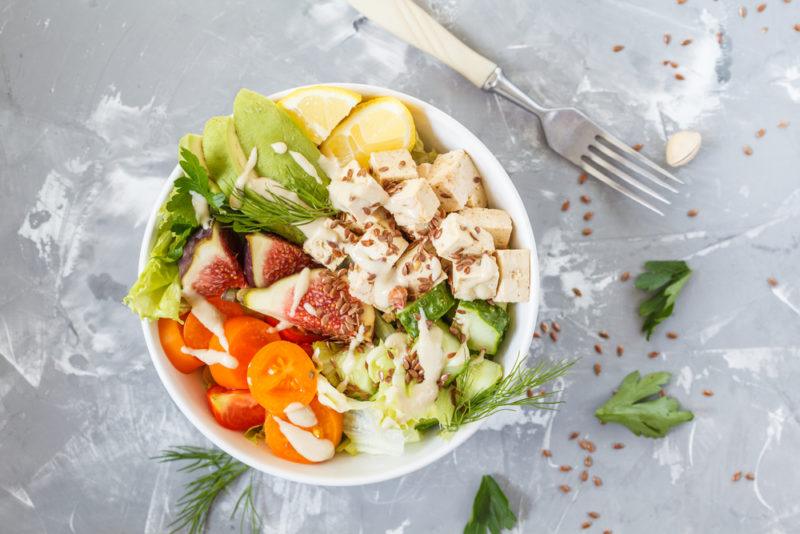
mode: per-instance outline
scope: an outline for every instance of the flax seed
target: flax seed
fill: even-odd
[[[587,521],[583,523],[582,522],[581,527],[583,529],[589,529],[592,525],[592,523]]]
[[[571,201],[567,200],[563,202],[561,206],[561,211],[564,212],[568,211],[570,207],[570,202]]]
[[[764,3],[760,3],[756,8],[759,13],[763,12],[766,8],[768,6]]]
[[[594,347],[595,352],[598,354],[603,354],[603,352],[602,348],[599,344],[595,344]]]
[[[625,282],[629,280],[630,278],[630,272],[629,272],[626,271],[621,274],[620,279],[623,282]]]
[[[612,49],[613,53],[617,53],[621,51],[625,48],[623,45],[615,45]]]
[[[648,353],[648,357],[652,359],[656,358],[658,357],[660,353],[657,351],[652,351]]]
[[[571,487],[569,485],[563,484],[558,487],[561,492],[565,494],[569,493],[571,491]]]
[[[588,516],[593,519],[598,519],[600,516],[600,514],[596,512],[592,511],[591,511],[587,513]]]
[[[548,458],[552,457],[552,452],[548,449],[542,449],[541,453],[543,457]]]
[[[607,529],[608,530],[604,530],[602,534],[613,534],[611,530]]]
[[[794,25],[794,29],[796,32],[800,32],[800,23]]]
[[[587,195],[583,195],[580,197],[580,201],[585,204],[589,204],[591,201],[590,197]]]
[[[595,452],[596,448],[595,444],[592,441],[585,439],[579,441],[579,445],[581,449],[585,450],[591,453]]]
[[[733,482],[738,482],[741,478],[742,477],[742,473],[741,471],[737,471],[733,474],[732,479]]]
[[[772,277],[769,277],[767,280],[768,285],[772,287],[777,287],[779,284],[776,278]]]
[[[626,446],[622,443],[614,443],[612,446],[613,449],[618,450],[622,449]]]
[[[642,150],[643,146],[643,145],[639,143],[632,146],[632,149],[636,151],[636,152],[640,152]]]
[[[666,334],[666,337],[673,340],[678,338],[678,334],[676,332],[672,331],[668,331]]]
[[[553,342],[557,342],[558,340],[558,335],[555,331],[551,331],[549,335],[551,339]]]
[[[574,431],[570,433],[568,438],[569,440],[573,440],[577,438],[579,435],[579,433]]]
[[[787,121],[782,121],[778,123],[777,127],[781,129],[787,129],[790,123]],[[796,27],[797,31],[800,31],[800,25],[799,23]]]
[[[742,151],[743,149],[743,153],[747,156],[749,156],[753,154],[753,149],[748,145],[744,145]]]
[[[593,366],[593,370],[595,375],[598,376],[601,374],[601,370],[602,370],[601,364],[597,363],[596,362]]]
[[[692,39],[686,39],[680,42],[681,46],[686,46],[690,45],[693,41]]]
[[[572,290],[573,294],[577,297],[581,297],[582,295],[582,291],[578,288],[572,288]]]
[[[686,79],[685,78],[682,74],[678,73],[677,72],[674,76],[676,80],[682,81]]]
[[[589,468],[593,466],[593,460],[592,456],[587,456],[584,458],[584,462],[583,462],[585,467]]]
[[[598,332],[598,336],[602,338],[603,339],[609,339],[610,336],[609,335],[606,331],[602,330]]]
[[[723,32],[717,32],[716,34],[716,38],[719,45],[721,45],[723,44],[724,36]]]
[[[540,324],[540,328],[543,334],[544,332],[545,334],[549,332],[549,325],[544,321],[543,320]]]
[[[580,185],[584,184],[588,179],[588,174],[584,173],[583,173],[579,175],[579,179],[578,180]]]
[[[751,481],[755,480],[755,476],[754,473],[750,472],[749,472],[745,474],[745,478],[750,481]]]
[[[702,392],[703,395],[707,397],[711,397],[714,396],[714,392],[713,391],[708,389],[704,389]]]
[[[623,356],[624,352],[624,350],[623,346],[619,345],[616,348],[616,353],[618,357],[619,357]]]
[[[561,332],[561,328],[559,323],[555,321],[551,321],[551,326],[555,332]]]
[[[738,12],[740,17],[745,18],[747,15],[747,11],[746,7],[742,6],[743,7],[740,7]]]
[[[593,476],[592,479],[595,486],[598,487],[602,486],[603,483],[601,478],[597,476]]]
[[[588,471],[584,470],[580,473],[580,474],[579,478],[581,482],[586,482],[588,479],[589,475]]]
[[[561,465],[559,468],[561,472],[569,472],[573,469],[572,466],[566,465]]]
[[[588,222],[589,221],[593,219],[594,213],[591,211],[587,211],[583,216],[583,220]]]
[[[666,32],[663,36],[663,41],[665,45],[669,45],[672,39],[671,34],[667,33]]]
[[[534,331],[533,334],[533,338],[537,339],[541,338],[540,334],[536,331]]]
[[[687,215],[687,216],[692,217],[692,218],[697,216],[699,212],[698,211],[698,210],[693,208],[693,209],[688,210]]]
[[[758,138],[763,138],[766,132],[764,128],[760,128],[755,134],[755,137]]]

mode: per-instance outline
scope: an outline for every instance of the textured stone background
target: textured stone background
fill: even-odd
[[[498,416],[461,448],[428,468],[398,480],[352,489],[316,488],[262,476],[259,501],[267,532],[456,532],[464,526],[480,475],[491,472],[501,481],[520,517],[520,532],[575,532],[591,509],[602,514],[592,532],[800,532],[800,392],[800,150],[800,32],[800,2],[769,1],[763,13],[749,0],[747,18],[740,18],[738,3],[706,0],[672,1],[435,1],[427,6],[439,20],[502,66],[519,85],[549,104],[576,105],[661,162],[665,135],[682,128],[698,129],[705,138],[699,157],[678,173],[686,182],[667,217],[656,218],[593,181],[578,187],[576,170],[545,149],[534,117],[469,85],[455,73],[362,20],[343,1],[6,1],[0,2],[0,242],[7,248],[0,261],[0,524],[14,532],[165,532],[185,476],[147,459],[169,444],[206,443],[175,408],[151,368],[137,320],[119,302],[134,277],[144,220],[162,182],[175,163],[176,141],[186,131],[200,131],[206,117],[230,111],[235,91],[244,86],[267,93],[295,85],[329,81],[356,81],[383,85],[413,94],[449,112],[483,139],[505,165],[529,206],[543,267],[542,317],[564,326],[559,343],[536,342],[533,357],[583,357],[564,385],[564,404],[557,413],[514,412]],[[671,391],[697,417],[659,441],[636,438],[619,426],[600,427],[591,414],[627,372],[673,371]],[[686,258],[696,270],[672,317],[648,344],[639,333],[636,306],[642,295],[618,277],[651,259]],[[578,430],[599,444],[591,472],[605,482],[600,488],[577,481],[584,454],[566,435]],[[212,531],[236,530],[225,519],[234,502],[229,494],[220,504]],[[592,350],[599,329],[612,333],[601,357]],[[585,209],[595,211],[591,237],[581,237]],[[677,81],[663,59],[676,60],[686,81]],[[737,470],[755,472],[755,481],[730,482]],[[539,455],[543,446],[554,451],[550,462]],[[617,343],[626,347],[622,358],[611,355]],[[556,489],[563,482],[574,488],[567,496]],[[663,337],[668,329],[681,334],[674,342]],[[568,213],[558,210],[564,199],[573,201]],[[581,193],[591,196],[590,207],[577,201]],[[572,473],[560,473],[559,464],[575,465]],[[575,299],[570,288],[579,286],[585,296]],[[599,378],[591,370],[597,361],[604,367]],[[661,39],[666,31],[674,37],[669,47]]]

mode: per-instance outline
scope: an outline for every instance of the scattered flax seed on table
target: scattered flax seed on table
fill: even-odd
[[[796,32],[800,32],[800,23],[794,25],[794,29]]]
[[[585,522],[581,524],[581,526],[582,529],[589,529],[592,525],[592,523],[588,521]]]
[[[556,332],[561,332],[561,327],[559,323],[555,321],[551,321],[551,325],[552,329]]]
[[[708,389],[704,389],[702,392],[703,395],[707,397],[711,397],[714,396],[714,392],[713,391]]]
[[[588,480],[589,476],[589,474],[587,470],[583,470],[580,474],[580,476],[579,478],[581,482],[585,482]]]
[[[777,127],[781,129],[787,129],[790,123],[787,121],[782,121],[778,123]],[[798,30],[796,31],[800,31],[800,24],[799,24],[794,27]]]
[[[764,3],[760,3],[756,8],[759,13],[763,12],[766,8],[768,6]]]
[[[568,438],[569,440],[573,440],[577,438],[579,436],[579,432],[576,432],[574,431],[570,433]]]
[[[557,342],[558,340],[558,335],[555,331],[551,331],[549,335],[551,339],[553,342]]]
[[[595,486],[598,487],[602,486],[603,483],[601,478],[597,476],[593,476],[592,479]]]
[[[688,210],[687,215],[687,216],[691,217],[695,217],[697,216],[699,212],[698,210],[693,208],[693,209]]]
[[[583,216],[583,220],[588,222],[589,221],[593,219],[594,213],[591,211],[587,211]]]
[[[607,529],[608,530],[604,530],[602,534],[613,534],[611,530]]]
[[[602,348],[599,344],[595,344],[594,347],[595,352],[598,354],[603,354],[603,352]]]
[[[624,350],[623,346],[619,345],[618,345],[616,349],[616,353],[618,357],[619,357],[623,356],[624,352]]]
[[[548,449],[542,449],[541,453],[543,457],[548,458],[552,457],[552,452]]]
[[[538,339],[541,337],[539,333],[535,331],[533,333],[533,338]]]
[[[733,482],[738,482],[741,478],[742,477],[742,473],[741,471],[737,471],[733,474],[732,479]]]
[[[589,204],[591,201],[590,197],[587,195],[581,195],[580,200],[581,202],[585,204]]]
[[[639,152],[642,150],[643,146],[642,144],[636,144],[632,146],[632,149],[638,152]]]
[[[588,174],[584,173],[583,173],[579,175],[579,179],[578,180],[580,185],[584,184],[588,179]]]
[[[673,340],[678,338],[678,334],[676,332],[672,331],[668,331],[666,334],[666,337]]]
[[[620,279],[623,282],[625,282],[629,280],[630,278],[630,272],[629,272],[626,271],[621,274]]]
[[[559,490],[563,493],[566,494],[570,492],[571,491],[571,487],[569,485],[563,484],[559,486]]]
[[[681,43],[680,42],[681,46],[686,46],[690,45],[693,41],[692,39],[685,39]]]
[[[622,443],[614,443],[612,446],[613,449],[618,450],[622,449],[626,446]]]
[[[582,291],[578,288],[572,288],[572,290],[573,294],[577,297],[581,297],[582,295]]]
[[[598,519],[600,516],[600,514],[596,512],[592,511],[591,511],[587,513],[588,516],[593,519]]]
[[[583,439],[578,442],[581,449],[585,450],[591,453],[595,452],[596,448],[595,444],[591,441],[586,439]]]
[[[593,466],[593,460],[592,456],[586,456],[584,459],[584,466],[588,468],[589,468]]]
[[[597,363],[596,362],[593,366],[593,370],[595,375],[598,376],[601,374],[602,369],[601,364]]]
[[[750,481],[751,481],[755,480],[755,476],[752,472],[748,472],[747,474],[746,472],[745,478]]]
[[[767,280],[768,285],[772,287],[777,287],[779,284],[776,278],[772,277],[769,277]]]
[[[741,7],[740,7],[738,12],[740,17],[745,18],[747,15],[747,8],[743,6]]]
[[[610,336],[609,335],[606,331],[602,330],[598,332],[598,336],[602,338],[603,339],[609,339]]]
[[[765,136],[766,131],[764,128],[760,128],[755,134],[756,139],[757,138],[761,138]]]
[[[544,321],[543,320],[540,324],[540,328],[543,334],[544,333],[548,333],[549,331],[549,325]]]
[[[569,200],[565,200],[562,204],[561,207],[561,211],[564,212],[568,211],[570,207],[570,202]]]
[[[663,41],[665,45],[669,45],[672,39],[671,34],[667,33],[666,32],[663,36]]]
[[[583,236],[590,236],[592,233],[592,229],[587,227],[588,228],[583,228],[581,233],[582,233]]]
[[[743,153],[747,156],[749,156],[753,154],[753,148],[748,145],[744,145],[742,151],[743,149]]]
[[[617,53],[621,51],[625,48],[624,45],[615,45],[612,49],[613,52]]]
[[[569,472],[573,469],[572,466],[566,465],[561,465],[559,468],[561,472]]]
[[[660,353],[657,351],[652,351],[648,353],[648,357],[652,359],[658,357]]]
[[[682,74],[678,73],[677,72],[674,76],[676,80],[682,81],[686,79],[685,78]]]

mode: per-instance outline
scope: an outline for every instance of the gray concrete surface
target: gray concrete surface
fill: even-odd
[[[427,6],[441,22],[504,66],[512,79],[548,104],[576,105],[661,162],[665,136],[683,127],[701,131],[705,141],[697,159],[677,173],[686,181],[666,218],[652,216],[595,182],[577,185],[578,171],[545,149],[534,117],[470,86],[455,73],[362,20],[341,1],[224,1],[4,1],[0,3],[0,244],[0,356],[0,530],[18,532],[165,532],[186,476],[148,459],[169,444],[206,444],[172,404],[150,364],[137,320],[119,302],[134,277],[145,215],[175,160],[176,141],[186,131],[199,131],[208,116],[229,112],[235,92],[245,86],[266,93],[295,85],[327,81],[357,81],[384,85],[421,97],[453,115],[483,139],[505,165],[529,207],[543,268],[542,318],[562,323],[561,340],[534,343],[535,358],[583,357],[565,383],[564,404],[557,413],[518,412],[501,415],[451,455],[417,473],[386,483],[351,489],[317,488],[260,476],[259,504],[267,532],[374,532],[399,534],[460,531],[466,521],[480,475],[493,473],[506,489],[519,518],[519,532],[576,532],[592,510],[602,514],[589,531],[619,533],[800,532],[800,273],[800,32],[800,2],[769,1],[762,13],[748,0],[746,19],[738,15],[739,3],[706,0],[670,1],[435,1]],[[637,439],[621,426],[600,426],[591,414],[627,372],[673,371],[669,391],[697,416],[662,440]],[[649,343],[640,335],[636,307],[642,295],[618,277],[654,259],[686,258],[696,271],[675,312]],[[602,488],[577,480],[585,454],[566,436],[578,430],[598,444],[591,473],[602,478]],[[219,504],[211,532],[237,530],[226,518],[234,502],[229,494]],[[592,350],[601,328],[611,333],[601,356]],[[739,470],[755,473],[755,480],[730,481]],[[680,333],[677,341],[664,338],[668,329]],[[587,209],[595,214],[589,225],[581,219]],[[618,343],[626,349],[622,358],[612,355]],[[560,464],[576,466],[571,473],[560,473]],[[562,483],[573,487],[565,496],[556,487]],[[541,448],[552,449],[552,459],[542,459]],[[563,200],[571,199],[570,211],[559,211]],[[676,71],[661,61],[677,61]]]

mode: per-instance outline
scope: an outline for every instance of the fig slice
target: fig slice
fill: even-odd
[[[221,227],[217,224],[212,224],[211,228],[198,230],[188,241],[184,249],[183,255],[179,263],[179,271],[184,292],[189,293],[193,292],[205,297],[213,297],[221,295],[227,288],[240,288],[245,286],[245,279],[240,265],[237,258],[237,242],[236,237],[232,232]]]
[[[245,236],[246,244],[244,263],[244,274],[249,286],[261,288],[266,287],[280,279],[298,272],[304,268],[314,265],[314,260],[299,247],[273,235],[265,233],[252,233]]]
[[[281,279],[266,288],[250,288],[239,291],[239,297],[244,306],[258,312],[287,322],[317,334],[342,341],[348,341],[356,337],[363,326],[361,337],[365,340],[371,340],[375,316],[374,309],[351,296],[348,290],[347,280],[343,270],[335,273],[323,268],[317,268],[295,274]],[[302,292],[295,308],[295,291]]]

